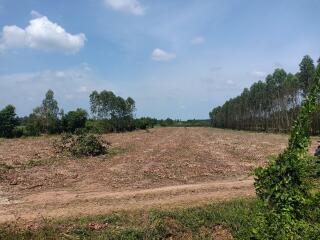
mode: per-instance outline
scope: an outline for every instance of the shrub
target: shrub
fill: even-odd
[[[62,134],[61,137],[60,141],[56,142],[55,145],[56,150],[60,152],[65,152],[71,154],[71,155],[80,157],[83,156],[95,156],[102,155],[106,153],[107,153],[107,148],[103,142],[100,138],[92,134],[91,134],[82,133],[78,135],[66,134]]]
[[[319,199],[312,192],[312,187],[310,179],[312,175],[310,161],[307,156],[308,150],[310,143],[310,136],[311,117],[316,109],[318,96],[320,92],[320,65],[318,65],[316,83],[304,101],[300,110],[298,117],[293,126],[289,140],[288,148],[266,167],[257,169],[255,174],[256,176],[255,186],[257,195],[262,201],[264,205],[264,209],[258,222],[258,226],[255,230],[256,239],[315,239],[310,236],[319,236],[320,232],[319,222],[309,221],[312,217],[310,207],[318,204]]]

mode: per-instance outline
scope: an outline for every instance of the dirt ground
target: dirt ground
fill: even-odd
[[[255,167],[265,164],[269,156],[277,154],[287,146],[287,135],[267,134],[205,128],[156,128],[149,131],[139,131],[127,133],[103,135],[104,139],[112,144],[110,154],[101,157],[76,159],[60,155],[54,152],[53,143],[56,137],[46,137],[6,140],[0,139],[0,223],[5,223],[17,221],[35,221],[41,219],[106,213],[117,210],[126,210],[159,207],[174,207],[248,196],[254,196],[252,172]]]

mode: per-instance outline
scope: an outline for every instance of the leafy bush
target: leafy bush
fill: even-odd
[[[257,168],[255,175],[256,175],[255,184],[257,196],[261,199],[264,205],[264,210],[261,214],[258,222],[258,226],[255,230],[256,239],[318,239],[311,236],[320,236],[320,222],[316,222],[310,221],[312,215],[310,210],[311,206],[316,206],[318,199],[312,192],[312,185],[310,179],[312,173],[310,170],[311,162],[307,156],[308,150],[310,143],[310,130],[312,115],[316,109],[317,101],[320,90],[320,64],[317,70],[316,84],[311,90],[309,96],[307,96],[302,105],[298,118],[293,126],[289,140],[288,148],[265,168]]]
[[[72,154],[72,155],[80,157],[81,156],[95,156],[102,155],[106,153],[107,153],[107,148],[104,144],[102,140],[98,137],[92,134],[90,134],[82,133],[78,135],[66,134],[62,134],[61,137],[60,141],[56,142],[55,144],[55,148],[60,152],[64,152]]]

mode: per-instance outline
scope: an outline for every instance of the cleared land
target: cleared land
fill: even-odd
[[[254,196],[253,180],[251,176],[252,170],[258,166],[265,164],[269,156],[277,154],[287,146],[287,135],[266,134],[204,128],[157,128],[149,131],[140,131],[129,133],[109,134],[102,137],[112,145],[109,155],[100,157],[76,159],[60,156],[55,153],[53,146],[56,137],[46,137],[8,140],[0,139],[0,223],[16,221],[36,221],[45,218],[69,217],[80,215],[91,215],[107,213],[117,210],[128,210],[158,207],[174,207],[242,197]]]

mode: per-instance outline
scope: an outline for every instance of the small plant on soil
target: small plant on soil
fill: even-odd
[[[102,139],[101,138],[97,136],[92,134],[82,133],[75,135],[70,134],[66,133],[68,134],[62,134],[60,139],[54,143],[54,147],[58,152],[67,153],[71,154],[71,155],[79,157],[84,156],[96,156],[103,155],[107,153],[107,145],[109,144],[104,143]]]

